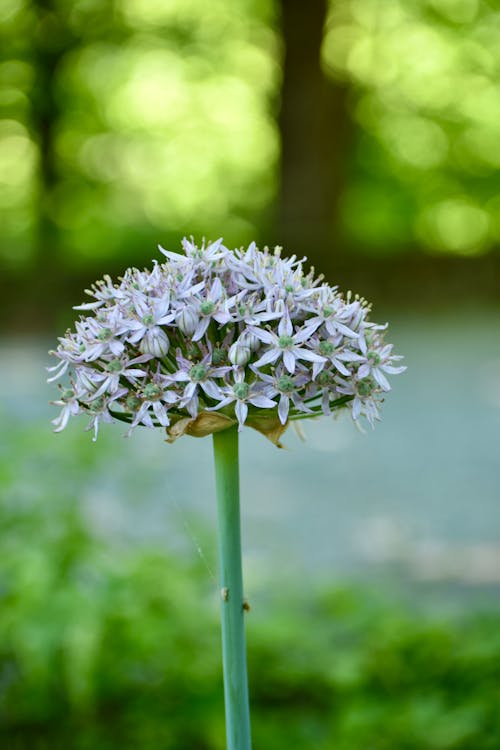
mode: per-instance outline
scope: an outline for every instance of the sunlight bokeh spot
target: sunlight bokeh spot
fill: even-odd
[[[443,162],[447,154],[448,148],[448,141],[442,128],[431,120],[415,116],[395,116],[388,118],[383,118],[380,124],[381,136],[389,150],[403,161],[417,168],[425,170],[436,167]]]
[[[37,157],[35,145],[30,138],[26,129],[20,123],[13,120],[4,120],[0,125],[0,181],[6,191],[2,199],[3,204],[14,196],[28,189],[35,170]]]
[[[434,249],[439,249],[464,255],[473,255],[482,251],[487,240],[490,229],[490,219],[486,211],[464,199],[451,199],[443,201],[428,209],[421,218],[421,230],[425,241]]]

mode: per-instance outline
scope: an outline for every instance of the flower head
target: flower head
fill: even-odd
[[[84,313],[52,353],[59,359],[50,379],[70,378],[56,403],[62,411],[53,422],[56,431],[63,430],[71,416],[84,413],[90,417],[89,427],[97,435],[100,422],[127,421],[131,431],[138,425],[165,428],[170,441],[184,433],[202,435],[238,424],[239,429],[248,424],[276,440],[290,421],[349,408],[355,421],[364,416],[373,426],[384,394],[391,388],[387,377],[405,370],[384,339],[385,327],[368,321],[369,307],[365,301],[350,294],[344,297],[312,272],[303,272],[304,259],[281,258],[281,248],[259,250],[253,242],[247,249],[228,250],[220,240],[199,246],[185,238],[181,254],[161,249],[167,262],[155,263],[152,270],[128,269],[116,284],[107,276],[87,291],[93,301],[76,307]]]

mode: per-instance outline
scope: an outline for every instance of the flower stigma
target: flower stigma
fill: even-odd
[[[207,373],[207,369],[203,364],[199,363],[191,367],[189,371],[189,374],[192,381],[197,382],[202,381],[206,377]]]
[[[243,400],[247,398],[250,390],[249,384],[245,382],[236,383],[233,387],[233,391],[235,395],[238,399]]]
[[[282,349],[288,349],[292,347],[294,343],[292,336],[282,335],[278,337],[278,346]]]

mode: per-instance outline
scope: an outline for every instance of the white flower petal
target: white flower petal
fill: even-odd
[[[257,407],[262,408],[276,408],[276,403],[272,400],[266,396],[262,395],[256,395],[248,398],[249,403]]]
[[[267,351],[265,354],[264,354],[254,363],[254,367],[258,368],[271,363],[275,362],[279,357],[281,352],[277,349]]]
[[[284,394],[281,394],[280,401],[278,409],[278,413],[280,421],[283,425],[286,423],[288,416],[290,400],[289,397]]]
[[[239,423],[239,428],[243,427],[247,417],[248,413],[248,408],[247,404],[242,401],[237,400],[235,406],[235,413]]]
[[[296,362],[294,354],[288,350],[283,350],[283,361],[286,368],[292,375],[295,371],[295,366]]]

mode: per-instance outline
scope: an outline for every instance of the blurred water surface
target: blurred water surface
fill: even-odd
[[[383,419],[374,432],[358,433],[348,416],[305,423],[306,441],[302,443],[291,429],[285,436],[286,450],[279,451],[258,434],[246,428],[241,437],[242,517],[248,587],[292,577],[307,586],[311,580],[371,576],[397,569],[407,580],[495,590],[500,581],[500,342],[498,338],[498,313],[484,310],[460,314],[386,315],[391,321],[390,339],[406,357],[407,373],[393,380],[394,388],[384,408]],[[0,461],[11,454],[6,451],[13,429],[27,437],[35,431],[43,435],[41,454],[35,457],[21,438],[16,501],[25,504],[44,491],[50,514],[50,495],[67,492],[69,503],[76,496],[85,517],[94,532],[125,543],[141,540],[202,554],[210,574],[216,569],[214,484],[211,440],[184,438],[174,445],[165,445],[159,432],[138,429],[130,439],[122,441],[123,425],[105,426],[94,446],[83,419],[76,419],[63,434],[52,436],[48,420],[56,413],[47,403],[55,391],[45,384],[46,351],[53,342],[4,339],[1,345],[0,387],[3,428],[0,440]],[[79,451],[94,455],[91,468],[76,472]]]

